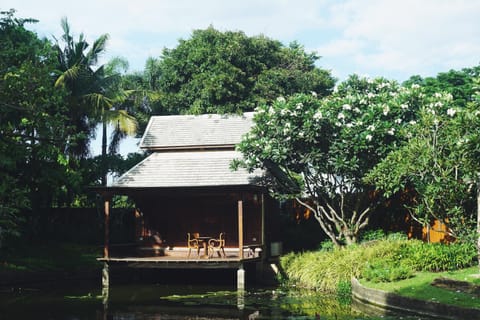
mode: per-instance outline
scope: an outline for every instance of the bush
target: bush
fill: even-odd
[[[362,277],[369,281],[376,283],[381,282],[392,282],[401,280],[413,277],[414,271],[410,267],[400,263],[395,264],[394,262],[389,262],[382,261],[378,262],[375,262],[366,266],[366,267],[362,273]]]
[[[364,242],[372,241],[377,240],[381,240],[385,238],[385,234],[383,230],[379,229],[375,230],[368,230],[364,232],[361,236],[361,241]]]
[[[399,255],[401,244],[407,241],[390,241],[382,240],[368,245],[362,245],[337,248],[328,251],[306,252],[299,254],[291,254],[281,258],[281,264],[289,280],[300,286],[308,287],[329,292],[337,292],[338,284],[342,282],[350,282],[352,277],[360,277],[364,269],[371,261],[384,260],[395,260]]]
[[[335,247],[334,243],[330,240],[325,240],[320,243],[320,248],[318,248],[322,251],[333,251],[333,250]]]
[[[418,271],[429,271],[433,272],[448,271],[469,267],[475,264],[475,260],[477,256],[476,248],[473,244],[467,243],[454,243],[446,245],[447,244],[433,243],[426,243],[416,240],[412,240],[409,244],[403,248],[402,255],[405,256],[412,268]]]
[[[373,281],[395,281],[412,277],[415,271],[438,271],[453,270],[471,266],[475,263],[476,253],[474,244],[458,243],[448,245],[442,244],[427,244],[417,240],[393,240],[387,239],[366,243],[367,244],[296,254],[289,254],[281,258],[281,264],[289,280],[300,286],[331,292],[338,292],[340,282],[350,282],[352,277],[364,277]]]
[[[337,297],[337,301],[341,304],[346,305],[350,305],[352,301],[352,288],[351,281],[342,281],[338,283],[336,293]]]

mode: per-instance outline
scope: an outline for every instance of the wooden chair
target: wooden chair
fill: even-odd
[[[187,233],[187,245],[188,249],[187,258],[189,258],[192,249],[195,249],[197,252],[197,257],[199,257],[200,248],[200,244],[198,238],[197,240],[198,234],[199,233],[192,233],[194,234]]]
[[[215,250],[220,258],[221,257],[227,258],[224,250],[225,244],[225,233],[221,232],[218,239],[210,239],[208,242],[208,256],[209,258],[213,256],[214,252]]]

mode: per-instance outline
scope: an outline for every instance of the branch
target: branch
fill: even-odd
[[[356,232],[357,232],[367,226],[369,222],[369,217],[367,214],[370,212],[371,208],[372,207],[367,207],[360,215],[358,220],[356,224]]]

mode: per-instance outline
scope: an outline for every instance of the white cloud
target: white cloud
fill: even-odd
[[[323,68],[334,70],[341,78],[353,72],[362,74],[381,75],[402,80],[413,74],[430,75],[443,71],[476,65],[480,62],[480,20],[477,16],[480,11],[480,1],[464,0],[320,0],[253,0],[235,1],[213,0],[161,0],[111,0],[71,2],[56,0],[2,0],[2,11],[12,7],[18,10],[17,16],[38,18],[40,22],[34,29],[46,36],[61,34],[60,19],[67,15],[75,35],[83,31],[90,41],[104,33],[110,33],[109,56],[121,55],[127,58],[135,68],[140,69],[147,57],[160,55],[162,48],[175,46],[179,38],[188,38],[194,29],[205,28],[211,25],[220,30],[240,30],[250,35],[263,34],[286,43],[296,40],[323,57],[320,62]]]
[[[393,73],[404,79],[412,74],[431,75],[444,71],[477,65],[480,61],[480,44],[476,39],[480,38],[480,21],[477,16],[480,11],[480,2],[465,0],[459,1],[437,0],[424,0],[420,1],[410,0],[399,1],[387,0],[378,0],[356,1],[350,0],[331,6],[330,22],[341,34],[329,43],[319,46],[318,51],[322,54],[322,48],[328,52],[336,52],[331,48],[337,46],[341,48],[346,46],[352,50],[338,50],[338,54],[342,54],[352,62],[352,69],[358,69],[362,72],[387,75]]]

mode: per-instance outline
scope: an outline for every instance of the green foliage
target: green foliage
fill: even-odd
[[[461,290],[450,290],[430,285],[436,278],[444,278],[455,279],[475,283],[477,278],[478,271],[478,267],[471,267],[466,269],[444,272],[417,272],[415,276],[401,281],[391,282],[368,282],[361,280],[362,284],[368,287],[377,289],[421,300],[427,300],[439,303],[469,308],[480,308],[480,302],[478,298]]]
[[[377,259],[389,254],[394,246],[389,243],[387,243],[380,248],[380,246],[352,246],[339,249],[339,248],[330,251],[307,252],[296,255],[292,254],[281,257],[281,264],[287,275],[289,280],[298,285],[329,292],[336,292],[338,284],[342,282],[348,282],[353,277],[360,277],[363,269],[367,262]]]
[[[367,280],[375,283],[380,282],[392,282],[401,280],[413,277],[414,271],[408,266],[403,263],[397,263],[397,264],[390,262],[388,263],[384,261],[378,261],[367,265],[365,269],[362,274],[363,278]]]
[[[335,247],[334,243],[330,240],[325,240],[320,243],[320,247],[319,249],[323,251],[331,251],[335,249]]]
[[[369,213],[377,204],[373,186],[365,183],[362,178],[391,151],[399,147],[405,139],[400,133],[407,130],[416,116],[416,112],[425,101],[417,85],[411,88],[400,87],[396,82],[383,79],[369,79],[352,76],[339,85],[335,93],[322,99],[313,94],[299,94],[287,98],[279,97],[274,103],[257,107],[254,119],[254,126],[237,147],[242,153],[244,160],[236,162],[234,166],[243,166],[250,170],[258,168],[266,169],[273,178],[267,181],[278,197],[288,197],[295,198],[311,210],[323,230],[335,244],[339,245],[343,240],[348,244],[355,243],[361,230],[368,225]],[[308,199],[303,201],[299,197]]]
[[[72,244],[67,244],[50,243],[42,245],[33,245],[29,244],[24,246],[19,246],[16,250],[6,254],[2,253],[1,260],[9,263],[0,265],[1,268],[9,270],[16,270],[32,272],[42,272],[46,271],[67,272],[94,270],[98,270],[101,265],[96,259],[101,254],[99,246],[84,246]]]
[[[366,278],[372,281],[395,281],[409,278],[419,271],[436,271],[455,270],[468,267],[473,265],[476,254],[474,246],[462,243],[446,245],[442,244],[429,244],[416,240],[380,240],[359,245],[339,248],[328,251],[306,252],[299,254],[288,254],[281,257],[281,264],[287,276],[289,281],[301,286],[332,292],[336,292],[340,283],[349,282],[352,277]]]
[[[351,281],[340,281],[337,286],[336,294],[337,296],[337,300],[343,305],[351,305],[352,299],[352,290]]]
[[[418,84],[425,88],[426,91],[430,96],[438,92],[443,92],[451,94],[453,99],[453,103],[456,107],[461,108],[465,107],[470,102],[472,102],[477,90],[475,87],[475,79],[480,76],[480,66],[477,66],[469,68],[464,68],[460,70],[450,70],[447,72],[442,72],[433,77],[422,78],[419,76],[413,76],[403,84],[408,86],[414,84]]]
[[[361,237],[361,241],[365,241],[363,242],[369,241],[385,239],[385,235],[384,231],[380,229],[375,229],[377,230],[368,230],[362,233]]]
[[[462,109],[456,108],[452,95],[448,93],[435,93],[431,95],[423,94],[425,100],[418,113],[418,120],[404,133],[409,141],[391,153],[372,170],[366,177],[366,181],[374,184],[379,188],[385,191],[385,195],[389,196],[406,188],[413,188],[417,194],[411,209],[413,216],[423,225],[428,225],[434,218],[447,224],[454,236],[460,237],[465,229],[472,230],[473,211],[467,211],[467,204],[472,198],[472,187],[478,166],[471,150],[478,150],[480,145],[478,119],[478,107],[471,104]]]
[[[418,241],[412,241],[409,246],[404,247],[401,253],[401,255],[414,270],[421,271],[429,271],[438,272],[442,271],[455,270],[472,266],[475,262],[476,256],[476,251],[475,246],[471,243],[454,243],[447,245],[436,243],[425,243]]]
[[[13,17],[14,10],[0,13],[0,45],[2,49],[0,56],[0,129],[0,201],[0,242],[6,235],[18,235],[21,230],[18,222],[24,222],[28,229],[34,230],[46,222],[37,216],[28,221],[21,216],[27,211],[37,212],[37,208],[50,206],[57,201],[64,191],[70,177],[76,175],[70,171],[63,154],[65,142],[68,138],[67,132],[72,129],[66,124],[65,91],[53,89],[54,73],[57,66],[55,52],[48,40],[40,40],[35,33],[26,30],[24,24],[33,21],[32,19],[18,19]]]
[[[320,95],[325,95],[333,88],[334,81],[329,72],[315,66],[318,56],[304,52],[304,48],[295,43],[286,48],[279,42],[262,36],[248,37],[242,32],[221,32],[211,27],[204,30],[194,30],[190,39],[180,41],[175,49],[164,49],[158,72],[148,74],[159,74],[158,87],[163,100],[162,105],[170,113],[233,113],[252,110],[261,103],[270,102],[280,95],[290,95],[294,93],[315,91]],[[163,113],[163,110],[154,110],[155,113]]]

